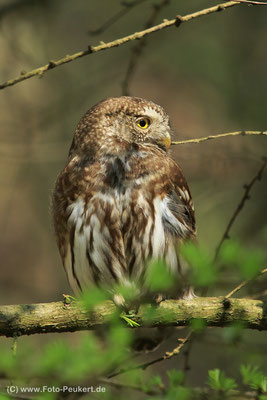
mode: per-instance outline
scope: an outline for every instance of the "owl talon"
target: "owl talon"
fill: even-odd
[[[163,300],[164,302],[165,298],[163,294],[157,294],[154,299],[155,302],[158,306]]]

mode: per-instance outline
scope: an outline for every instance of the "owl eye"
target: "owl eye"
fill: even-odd
[[[138,127],[142,128],[143,129],[147,129],[150,125],[151,123],[149,118],[143,117],[141,118],[139,118],[136,122]]]

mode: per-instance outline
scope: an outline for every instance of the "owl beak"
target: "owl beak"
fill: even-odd
[[[161,143],[166,149],[170,149],[169,148],[171,144],[171,137],[169,132],[166,132],[166,136],[162,138]]]

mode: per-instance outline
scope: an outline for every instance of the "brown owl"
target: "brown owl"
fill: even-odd
[[[183,280],[177,249],[179,244],[195,235],[195,220],[191,195],[181,169],[169,155],[167,151],[171,143],[171,130],[168,116],[160,106],[140,98],[124,96],[109,98],[93,106],[83,117],[78,124],[69,153],[67,164],[58,176],[53,195],[53,216],[57,242],[69,283],[75,294],[94,285],[112,288],[117,283],[127,284],[134,283],[143,284],[146,274],[146,263],[148,259],[165,258],[167,267]]]

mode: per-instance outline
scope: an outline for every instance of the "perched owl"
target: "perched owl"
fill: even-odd
[[[195,236],[195,220],[191,195],[181,169],[169,155],[167,151],[171,143],[171,130],[168,116],[160,106],[140,98],[124,96],[109,98],[93,106],[83,117],[78,124],[69,153],[67,164],[58,176],[53,194],[52,209],[57,242],[65,270],[71,287],[75,293],[79,292],[94,285],[112,288],[117,283],[128,284],[132,282],[142,286],[146,275],[146,263],[148,259],[165,258],[168,268],[183,279],[177,248],[180,243]]]

